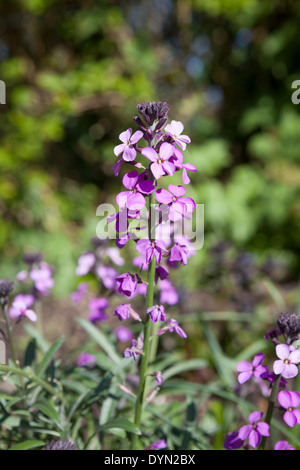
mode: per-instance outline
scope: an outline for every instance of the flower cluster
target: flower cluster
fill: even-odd
[[[284,313],[279,316],[276,328],[268,331],[265,335],[265,339],[270,341],[274,344],[275,352],[277,357],[274,361],[270,370],[268,366],[263,364],[266,356],[262,353],[257,353],[251,362],[243,360],[237,364],[237,370],[238,374],[237,379],[241,386],[250,380],[256,383],[265,397],[272,401],[270,409],[273,411],[274,404],[281,411],[284,422],[291,428],[300,423],[300,395],[297,391],[287,390],[290,381],[298,375],[298,367],[300,363],[300,349],[296,349],[297,343],[294,342],[298,339],[300,331],[300,316],[293,313]],[[257,448],[261,443],[263,437],[270,436],[270,417],[267,422],[262,421],[263,413],[256,411],[249,415],[249,424],[242,426],[239,430],[231,432],[227,435],[223,445],[227,449],[247,448],[247,440],[250,447]],[[274,445],[274,450],[295,450],[287,441],[279,441]],[[274,400],[274,390],[276,395]]]

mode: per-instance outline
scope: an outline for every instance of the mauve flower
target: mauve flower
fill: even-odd
[[[157,284],[158,280],[164,281],[169,275],[169,272],[167,268],[163,266],[159,265],[160,266],[156,266],[155,273],[155,284]],[[164,303],[163,301],[162,303]]]
[[[76,304],[79,304],[84,296],[88,289],[88,283],[84,282],[83,282],[79,284],[76,291],[72,292],[70,295],[71,300]]]
[[[119,321],[129,319],[131,316],[134,320],[141,321],[141,319],[138,313],[133,309],[129,303],[126,303],[119,305],[115,310],[113,314],[113,315],[118,316]]]
[[[300,424],[300,410],[297,408],[300,404],[300,394],[295,391],[289,391],[283,390],[278,393],[278,401],[282,407],[288,410],[284,414],[283,418],[285,422],[288,426],[293,427],[297,424]]]
[[[158,336],[160,336],[167,332],[167,331],[171,332],[175,332],[174,331],[180,336],[183,338],[186,338],[187,336],[183,329],[179,326],[178,322],[174,319],[169,319],[171,320],[168,320],[165,326],[160,329],[157,333]]]
[[[175,242],[170,251],[170,256],[169,261],[174,262],[180,261],[182,265],[186,265],[187,264],[188,254],[188,247],[185,245]]]
[[[34,304],[35,300],[35,299],[34,295],[30,294],[19,294],[15,296],[14,301],[14,302],[19,301],[25,303],[26,307],[29,308]]]
[[[179,121],[172,120],[170,124],[166,125],[165,129],[166,135],[170,136],[178,146],[182,148],[184,151],[186,148],[186,144],[190,143],[191,141],[190,137],[186,135],[181,135],[184,128],[183,124]]]
[[[156,200],[163,205],[160,209],[164,211],[167,207],[169,217],[172,222],[177,221],[182,219],[182,217],[189,217],[195,208],[195,203],[193,199],[189,197],[184,197],[186,190],[183,186],[179,185],[177,186],[169,183],[168,190],[161,188],[156,191]]]
[[[9,310],[9,314],[11,318],[21,318],[26,316],[28,319],[32,321],[36,321],[37,319],[36,313],[32,310],[28,308],[26,303],[24,301],[20,300],[15,300],[12,304],[11,308]]]
[[[117,203],[122,210],[126,206],[129,210],[138,211],[144,208],[146,204],[146,200],[143,194],[150,195],[155,189],[153,181],[145,178],[145,173],[140,174],[135,170],[125,174],[123,178],[123,185],[130,191],[123,191],[119,193],[116,197]]]
[[[158,441],[157,441],[149,446],[150,449],[153,450],[157,450],[167,448],[167,444],[165,440],[163,439]]]
[[[131,347],[130,348],[126,348],[124,352],[124,357],[128,358],[132,356],[137,363],[138,357],[138,356],[142,354],[143,352],[143,340],[140,336],[138,339],[138,340],[133,339],[131,343]]]
[[[44,262],[40,264],[39,268],[35,268],[30,271],[30,277],[34,282],[34,286],[37,291],[43,295],[49,295],[49,291],[54,285],[54,281],[52,277],[52,271],[48,264]]]
[[[95,271],[96,271],[97,276],[101,279],[103,284],[107,289],[111,289],[115,286],[116,282],[116,278],[118,274],[118,272],[112,267],[104,265],[99,265],[101,266],[97,266]]]
[[[114,153],[117,157],[121,154],[124,161],[130,162],[135,160],[136,156],[136,150],[134,146],[143,136],[143,131],[136,131],[132,136],[132,129],[130,128],[123,132],[119,136],[120,141],[121,139],[122,144],[117,145],[114,149]]]
[[[77,365],[81,367],[85,366],[89,366],[89,367],[93,366],[96,361],[96,357],[94,355],[84,352],[82,352],[79,356],[77,361]]]
[[[147,239],[139,239],[136,244],[136,248],[141,254],[145,254],[145,259],[147,264],[150,264],[153,254],[158,265],[161,261],[163,251],[166,251],[165,243],[163,241],[159,240],[151,241]]]
[[[238,376],[238,383],[242,384],[249,380],[253,376],[257,378],[263,378],[268,376],[268,370],[267,366],[263,366],[262,363],[265,359],[265,355],[263,353],[259,353],[254,356],[252,363],[245,361],[240,361],[237,365],[237,370],[240,374]]]
[[[176,170],[182,169],[182,178],[183,184],[187,184],[186,185],[190,183],[190,179],[187,173],[187,171],[195,172],[196,174],[197,170],[197,169],[193,164],[189,163],[183,163],[183,156],[182,152],[178,149],[174,147],[174,154],[170,159],[171,162],[175,164]]]
[[[156,371],[152,373],[151,372],[150,376],[155,377],[156,381],[159,386],[161,386],[163,382],[163,377],[161,372],[160,371]]]
[[[78,265],[76,269],[76,275],[81,276],[83,276],[89,273],[93,267],[96,261],[96,257],[93,253],[87,252],[89,253],[85,253],[79,257],[78,261]]]
[[[223,444],[224,448],[228,450],[237,449],[241,448],[243,444],[243,440],[239,437],[238,432],[239,431],[234,431],[227,434],[225,440]]]
[[[243,440],[249,439],[249,445],[254,448],[257,448],[261,442],[263,436],[269,436],[269,424],[262,421],[258,421],[262,418],[263,414],[262,412],[253,411],[249,416],[249,424],[241,427],[238,432],[238,437]]]
[[[283,441],[278,441],[274,446],[274,450],[295,450],[295,448],[286,441],[282,440]]]
[[[92,299],[89,303],[89,308],[91,313],[89,314],[88,319],[93,323],[95,323],[99,321],[105,321],[107,320],[107,316],[105,312],[105,310],[108,306],[109,304],[106,298],[99,297],[101,298]]]
[[[164,142],[161,146],[158,153],[151,147],[144,147],[141,151],[142,155],[143,155],[151,162],[150,169],[155,178],[158,179],[165,175],[170,175],[170,176],[174,175],[176,168],[174,164],[169,161],[174,152],[172,145],[166,142]]]
[[[160,301],[162,304],[166,303],[170,305],[176,305],[179,299],[178,293],[172,284],[170,280],[165,279],[161,281],[159,285],[160,287]]]
[[[280,344],[276,346],[276,353],[279,359],[274,362],[273,366],[273,370],[276,375],[281,374],[285,378],[290,378],[295,377],[298,373],[298,367],[295,365],[300,363],[300,350],[296,350],[291,346],[286,345],[288,344]]]
[[[152,322],[154,323],[158,321],[166,321],[166,315],[165,310],[163,305],[156,305],[147,309],[147,313],[148,313]]]
[[[138,279],[136,275],[133,275],[128,272],[127,272],[116,277],[116,288],[118,292],[123,294],[127,296],[127,297],[131,297],[135,294],[138,282]]]
[[[133,333],[129,329],[124,326],[118,326],[114,331],[115,334],[118,340],[122,342],[126,342],[132,340],[133,338]]]

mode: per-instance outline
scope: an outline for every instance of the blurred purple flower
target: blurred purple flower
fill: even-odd
[[[296,350],[293,346],[289,346],[286,344],[280,344],[276,346],[276,353],[279,359],[274,362],[273,366],[273,370],[276,375],[281,374],[285,378],[291,378],[295,377],[298,373],[298,368],[297,366],[300,362],[300,350]]]
[[[112,267],[104,265],[101,265],[96,267],[96,273],[97,275],[101,280],[103,284],[107,289],[111,289],[115,286],[116,282],[116,278],[118,274],[118,272]]]
[[[122,342],[126,342],[132,340],[133,338],[133,334],[129,329],[124,326],[118,326],[114,331],[115,334],[118,340]]]
[[[262,436],[269,436],[269,424],[259,420],[264,416],[262,412],[253,411],[249,416],[249,424],[241,427],[238,432],[238,437],[243,440],[249,439],[249,445],[254,448],[258,447],[262,439]]]
[[[239,372],[238,379],[238,383],[242,384],[249,380],[253,376],[257,378],[266,378],[268,375],[268,370],[267,366],[263,366],[262,363],[265,359],[265,355],[263,353],[259,353],[254,356],[252,363],[245,361],[240,361],[237,365],[237,371]]]
[[[129,162],[134,161],[136,157],[136,150],[134,146],[143,136],[143,131],[136,131],[132,136],[132,129],[130,128],[120,134],[119,139],[121,140],[122,144],[117,145],[114,149],[114,155],[118,156],[122,155],[123,160]]]
[[[84,366],[88,366],[90,367],[94,365],[96,361],[96,357],[94,355],[84,352],[82,352],[79,356],[78,360],[77,361],[77,365],[82,367]]]
[[[157,383],[160,387],[163,383],[163,377],[160,371],[156,371],[152,373],[151,372],[150,376],[155,377]]]
[[[241,448],[243,444],[243,440],[239,437],[238,432],[239,431],[235,431],[228,433],[223,444],[224,448],[228,450],[236,449]]]
[[[165,440],[163,439],[158,441],[157,441],[149,446],[149,449],[153,450],[157,450],[167,448],[167,444]]]
[[[88,289],[88,283],[84,282],[83,282],[77,286],[77,290],[71,293],[70,296],[71,300],[76,304],[79,304],[84,296]]]
[[[134,320],[141,321],[141,319],[138,313],[132,308],[130,304],[126,303],[118,306],[115,310],[113,314],[114,315],[118,316],[119,321],[129,319],[131,316]]]
[[[166,279],[161,281],[159,285],[161,290],[160,291],[160,301],[162,304],[166,303],[170,305],[176,305],[178,302],[179,298],[178,294],[171,281]]]
[[[283,441],[278,441],[274,446],[274,450],[295,450],[295,448],[286,441],[282,440]]]
[[[105,310],[108,306],[109,304],[106,298],[99,297],[101,298],[92,299],[89,303],[90,315],[89,313],[88,319],[93,323],[95,323],[99,321],[105,321],[107,320],[107,316],[105,312]]]
[[[78,265],[76,269],[76,275],[81,276],[83,276],[89,273],[93,267],[96,261],[96,257],[92,252],[88,252],[81,255],[78,260]]]
[[[34,286],[37,291],[42,295],[49,295],[49,291],[54,285],[54,280],[52,277],[52,271],[48,264],[44,262],[42,262],[38,268],[35,268],[30,271],[30,277],[34,282]]]
[[[138,340],[133,339],[131,343],[131,347],[130,348],[126,348],[124,352],[124,357],[128,358],[132,356],[137,363],[138,357],[138,356],[142,354],[143,352],[143,340],[140,336],[138,339]]]
[[[38,319],[37,318],[36,314],[33,310],[29,309],[25,301],[19,300],[15,300],[9,310],[9,314],[11,318],[21,318],[26,316],[28,319],[34,322]]]
[[[293,427],[297,424],[300,424],[300,410],[297,408],[300,404],[300,394],[295,391],[289,391],[283,390],[278,393],[278,401],[281,406],[287,410],[284,414],[283,418],[285,422],[288,426]]]
[[[180,336],[183,338],[187,338],[187,336],[183,329],[179,326],[178,322],[174,319],[169,319],[171,320],[168,320],[165,326],[160,329],[157,333],[158,336],[160,336],[167,332],[167,331],[171,332],[175,332],[174,331]]]

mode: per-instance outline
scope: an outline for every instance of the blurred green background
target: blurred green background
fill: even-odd
[[[132,119],[139,101],[167,101],[170,107],[169,118],[182,121],[192,142],[185,154],[185,159],[198,167],[198,174],[192,174],[189,195],[205,205],[205,244],[192,261],[187,282],[201,285],[201,272],[212,247],[219,242],[228,241],[238,250],[254,253],[260,263],[271,256],[287,265],[287,279],[297,282],[299,270],[300,228],[300,107],[292,103],[292,82],[300,78],[299,28],[300,2],[276,0],[270,2],[255,0],[146,0],[142,1],[68,0],[11,0],[0,5],[0,79],[6,83],[7,91],[6,105],[0,105],[0,255],[1,277],[12,277],[23,267],[22,254],[26,251],[42,251],[46,260],[55,266],[55,295],[64,296],[74,287],[74,272],[78,256],[89,247],[89,240],[96,232],[98,204],[113,201],[121,186],[121,179],[113,176],[112,167],[116,160],[112,150],[119,142],[119,133],[135,124]]]

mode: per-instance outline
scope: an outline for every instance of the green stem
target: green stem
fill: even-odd
[[[264,422],[270,425],[274,409],[277,396],[280,382],[281,375],[277,375],[273,383],[272,388],[271,394],[270,394],[268,406],[265,419]],[[259,449],[264,450],[266,442],[266,436],[263,436],[262,439]]]
[[[5,304],[2,308],[3,314],[5,320],[7,333],[9,345],[10,345],[10,350],[13,362],[16,364],[17,364],[17,357],[13,339],[11,331],[11,328],[8,316],[7,310],[7,306]]]
[[[149,359],[150,347],[151,325],[151,320],[149,315],[147,315],[145,323],[144,331],[144,335],[143,354],[141,359],[140,372],[140,380],[138,393],[136,401],[135,416],[135,423],[138,428],[140,426],[142,413],[146,392],[147,371]],[[156,264],[154,254],[148,269],[148,283],[146,301],[146,310],[153,306],[154,289],[155,269]],[[133,434],[132,445],[131,450],[135,450],[137,445],[137,441],[138,437],[137,434]]]

